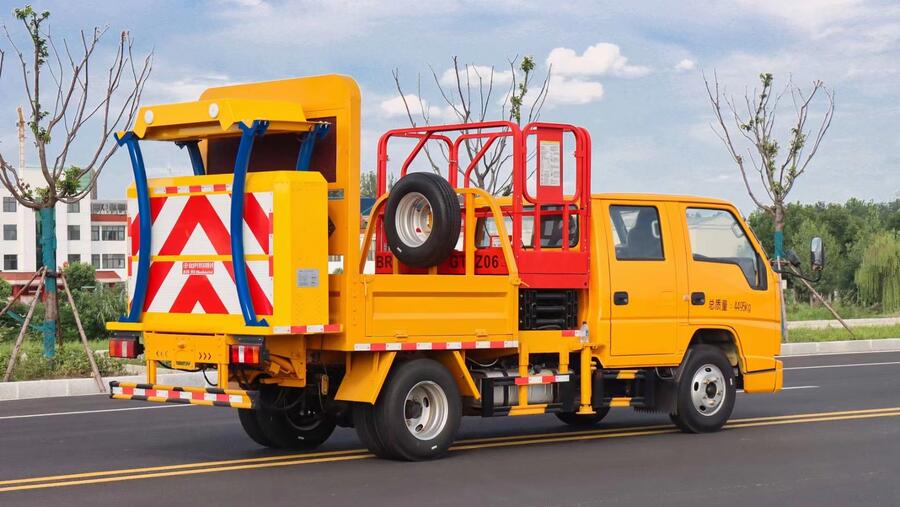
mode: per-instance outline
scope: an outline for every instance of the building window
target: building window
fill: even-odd
[[[125,254],[102,254],[102,269],[121,269],[125,268]]]
[[[68,240],[72,241],[76,241],[80,240],[80,225],[68,225]]]
[[[70,213],[79,213],[80,211],[80,202],[75,202],[71,203],[67,203],[67,212]]]
[[[14,224],[3,224],[3,239],[11,241],[17,240],[17,226]]]
[[[69,254],[67,258],[69,264],[80,263],[81,261],[81,255],[79,254]]]
[[[17,201],[12,197],[3,197],[2,206],[3,212],[15,212],[17,208]]]
[[[97,225],[91,225],[91,241],[100,241],[100,227]]]
[[[18,270],[17,259],[17,255],[13,254],[8,254],[3,256],[3,269],[6,271],[13,271]]]
[[[100,254],[91,254],[91,265],[96,269],[100,269],[101,267],[101,258]]]
[[[101,239],[104,241],[125,241],[125,225],[119,226],[101,226]]]

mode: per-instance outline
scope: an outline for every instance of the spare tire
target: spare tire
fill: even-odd
[[[397,182],[390,191],[385,214],[385,233],[389,248],[399,261],[409,266],[424,268],[437,265],[448,257],[457,243],[461,227],[461,216],[459,203],[456,192],[445,179],[435,174],[418,172],[406,175]]]

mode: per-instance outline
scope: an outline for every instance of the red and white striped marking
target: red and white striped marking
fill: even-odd
[[[195,193],[228,192],[231,190],[232,184],[209,184],[207,185],[175,186],[157,187],[151,188],[149,192],[153,195],[173,195]]]
[[[333,333],[340,332],[342,328],[341,324],[327,324],[323,325],[290,326],[274,326],[272,330],[274,334],[310,334]]]
[[[231,256],[231,239],[229,228],[231,203],[230,184],[217,184],[177,187],[156,187],[150,201],[152,228],[151,256]],[[196,261],[151,261],[146,300],[143,311],[161,313],[220,314],[241,314],[231,261],[219,260]],[[269,192],[245,193],[244,234],[245,255],[261,255],[267,258],[246,262],[251,300],[257,315],[273,315],[274,289],[272,268],[273,248],[272,224],[274,219],[273,208],[273,194]],[[133,299],[134,284],[131,278],[135,273],[131,266],[138,254],[139,239],[139,221],[136,200],[130,199],[128,203],[130,217],[128,231],[131,255],[128,260],[129,299]],[[199,192],[223,192],[205,194]]]
[[[486,349],[499,349],[518,348],[518,341],[464,341],[442,342],[376,343],[354,344],[354,351],[405,351],[428,350],[463,350]]]
[[[584,337],[585,333],[580,329],[573,329],[571,330],[562,330],[562,336],[567,337]]]
[[[548,384],[565,382],[569,382],[570,377],[567,373],[563,375],[540,375],[515,378],[515,385],[531,385]]]
[[[220,402],[234,404],[238,404],[245,403],[247,400],[244,396],[236,395],[189,391],[182,391],[159,389],[149,389],[125,386],[112,386],[111,395],[134,396],[173,400]]]

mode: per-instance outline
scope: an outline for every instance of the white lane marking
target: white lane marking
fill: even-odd
[[[818,388],[821,386],[817,386],[810,385],[806,386],[796,386],[782,387],[782,390],[788,390],[807,389],[811,389]],[[736,391],[739,393],[744,393],[744,389],[740,389]]]
[[[894,361],[892,362],[883,362],[861,363],[840,364],[832,365],[801,366],[799,367],[785,367],[784,370],[801,370],[812,369],[835,368],[867,366],[872,366],[895,365],[900,364],[900,361]]]
[[[784,360],[785,359],[789,359],[797,357],[831,356],[840,355],[878,354],[888,354],[900,352],[900,350],[871,350],[869,351],[836,352],[822,352],[803,354],[793,354],[776,356],[776,358]]]
[[[13,419],[18,419],[42,417],[58,416],[84,414],[115,412],[154,409],[190,407],[195,405],[183,404],[173,404],[169,405],[160,405],[137,407],[132,407],[109,409],[88,410],[64,412],[48,413],[30,414],[7,416],[0,416],[0,420]]]

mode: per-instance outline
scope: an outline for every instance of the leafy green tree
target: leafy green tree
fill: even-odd
[[[860,298],[864,301],[871,303],[880,303],[885,311],[892,312],[900,309],[900,235],[893,232],[882,232],[875,236],[865,249],[861,264],[856,273],[856,280],[860,289]]]
[[[95,268],[91,265],[86,263],[76,262],[68,265],[63,271],[70,290],[74,293],[86,287],[92,287],[96,285],[96,275]]]
[[[7,300],[11,297],[12,293],[12,287],[5,279],[0,279],[0,307],[6,304]]]

